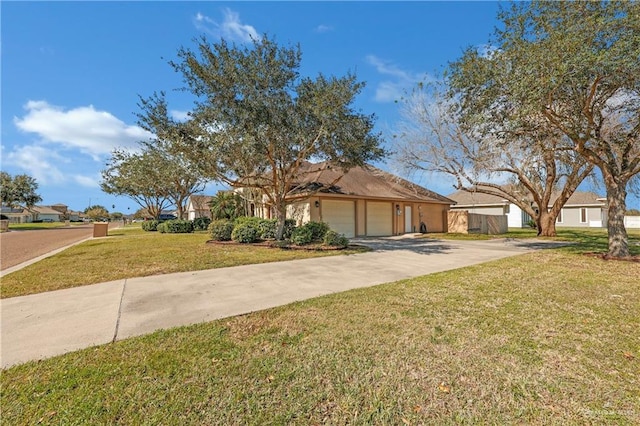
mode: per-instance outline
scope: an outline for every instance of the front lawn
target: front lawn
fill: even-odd
[[[166,424],[221,425],[308,424],[448,425],[471,424],[601,424],[640,425],[640,268],[637,263],[607,261],[558,249],[537,252],[461,269],[334,295],[251,314],[195,326],[172,329],[5,370],[1,376],[3,424]]]
[[[72,247],[60,253],[3,277],[0,286],[1,297],[5,298],[133,277],[217,268],[241,265],[355,253],[365,249],[321,251],[292,250],[240,245],[219,245],[206,243],[211,237],[205,232],[190,234],[164,234],[142,231],[138,225],[109,230],[109,238],[94,239]]]

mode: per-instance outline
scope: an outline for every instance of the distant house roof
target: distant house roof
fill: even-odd
[[[190,202],[195,209],[203,209],[207,210],[210,208],[209,204],[213,198],[213,196],[203,195],[193,195],[191,196],[190,197]]]
[[[312,192],[347,195],[370,198],[380,198],[425,201],[446,204],[454,204],[453,200],[392,174],[369,165],[351,168],[345,175],[341,170],[331,166],[326,162],[312,164],[308,162],[301,165],[300,177],[296,184],[298,193]]]
[[[461,190],[447,196],[456,202],[456,207],[474,206],[493,206],[509,204],[509,201],[505,198],[494,195],[487,194],[479,192],[472,192]],[[606,205],[606,199],[592,192],[581,191],[577,191],[573,193],[565,204],[565,206],[602,206]],[[560,193],[554,193],[551,198],[551,203],[557,199]],[[527,198],[531,198],[529,195]]]
[[[0,209],[0,213],[5,214],[28,214],[28,210],[25,208],[20,206],[16,207],[1,206]]]
[[[30,209],[33,211],[40,214],[48,214],[59,215],[62,213],[61,212],[51,208],[50,206],[34,206]]]

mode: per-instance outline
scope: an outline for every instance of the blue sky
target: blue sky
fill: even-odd
[[[138,95],[148,97],[155,91],[166,90],[173,114],[178,118],[192,107],[192,97],[175,90],[183,86],[181,78],[168,64],[181,46],[195,47],[194,38],[204,34],[213,42],[222,38],[239,43],[247,42],[251,34],[267,34],[283,45],[300,44],[302,52],[301,74],[315,77],[318,73],[340,76],[352,71],[367,85],[355,105],[365,113],[377,115],[377,130],[388,134],[399,119],[396,100],[417,82],[441,72],[449,61],[457,60],[466,46],[485,45],[493,31],[498,4],[493,2],[5,2],[1,3],[2,45],[1,83],[2,169],[12,174],[26,173],[36,177],[44,204],[62,203],[80,211],[90,204],[102,204],[110,210],[132,213],[139,208],[131,199],[104,194],[99,187],[100,173],[114,148],[132,146],[148,136],[136,125]],[[453,192],[451,180],[421,178],[417,182],[444,195]],[[217,187],[211,184],[207,192],[214,193]],[[629,207],[640,207],[636,198]]]

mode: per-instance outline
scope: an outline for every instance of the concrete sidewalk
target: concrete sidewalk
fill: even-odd
[[[129,279],[1,300],[1,364],[3,368],[33,360],[46,358],[95,345],[103,344],[172,327],[203,322],[265,309],[319,296],[467,266],[524,253],[558,244],[532,240],[521,242],[506,240],[474,241],[450,241],[404,238],[382,238],[352,241],[373,247],[374,251],[361,254],[290,261]]]

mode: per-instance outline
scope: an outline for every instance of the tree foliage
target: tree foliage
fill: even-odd
[[[137,153],[132,153],[122,150],[114,150],[106,169],[102,170],[102,178],[101,187],[104,192],[111,194],[126,196],[134,200],[137,204],[146,209],[153,218],[158,218],[162,210],[171,205],[169,200],[170,186],[170,180],[169,171],[172,165],[158,152],[153,150]]]
[[[627,236],[623,220],[628,183],[640,172],[640,34],[640,3],[619,1],[569,2],[535,1],[531,2],[515,2],[500,12],[502,27],[498,29],[490,51],[470,48],[450,68],[450,80],[454,95],[460,100],[461,114],[467,126],[482,129],[485,134],[503,135],[526,131],[541,121],[567,138],[568,146],[601,171],[607,191],[608,207],[609,254],[620,258],[629,254]]]
[[[110,216],[109,212],[104,206],[100,205],[93,205],[88,207],[84,210],[85,216],[94,221],[107,220]]]
[[[170,116],[164,92],[159,92],[147,99],[141,98],[138,105],[141,111],[137,115],[140,126],[154,135],[151,140],[140,142],[145,151],[153,152],[157,155],[163,157],[162,165],[170,165],[165,174],[167,181],[167,199],[177,208],[178,218],[184,219],[187,201],[190,196],[203,190],[206,181],[200,171],[190,160],[181,149],[185,146],[185,140],[191,140],[195,132],[189,131],[194,125],[192,121],[182,122],[176,121]]]
[[[187,90],[197,97],[191,116],[195,125],[174,130],[189,132],[191,137],[182,137],[183,151],[209,177],[235,187],[260,189],[274,209],[279,225],[278,239],[282,237],[288,197],[294,192],[296,179],[301,177],[301,166],[305,161],[313,159],[329,161],[334,167],[346,171],[355,166],[380,159],[385,155],[378,135],[373,134],[374,116],[363,114],[353,109],[354,100],[364,86],[352,73],[342,77],[327,77],[321,74],[314,79],[299,76],[301,57],[300,47],[281,47],[265,36],[248,47],[241,47],[222,41],[211,45],[205,36],[198,40],[197,51],[182,47],[178,53],[178,60],[170,64],[183,75]]]
[[[13,176],[6,172],[0,170],[0,192],[2,204],[10,207],[14,207],[20,204],[23,204],[30,208],[43,199],[36,193],[38,185],[34,177],[24,174]]]
[[[239,217],[247,215],[247,212],[245,207],[245,203],[240,194],[230,191],[219,191],[212,199],[210,203],[210,208],[213,220],[219,220],[223,219],[234,220]]]

